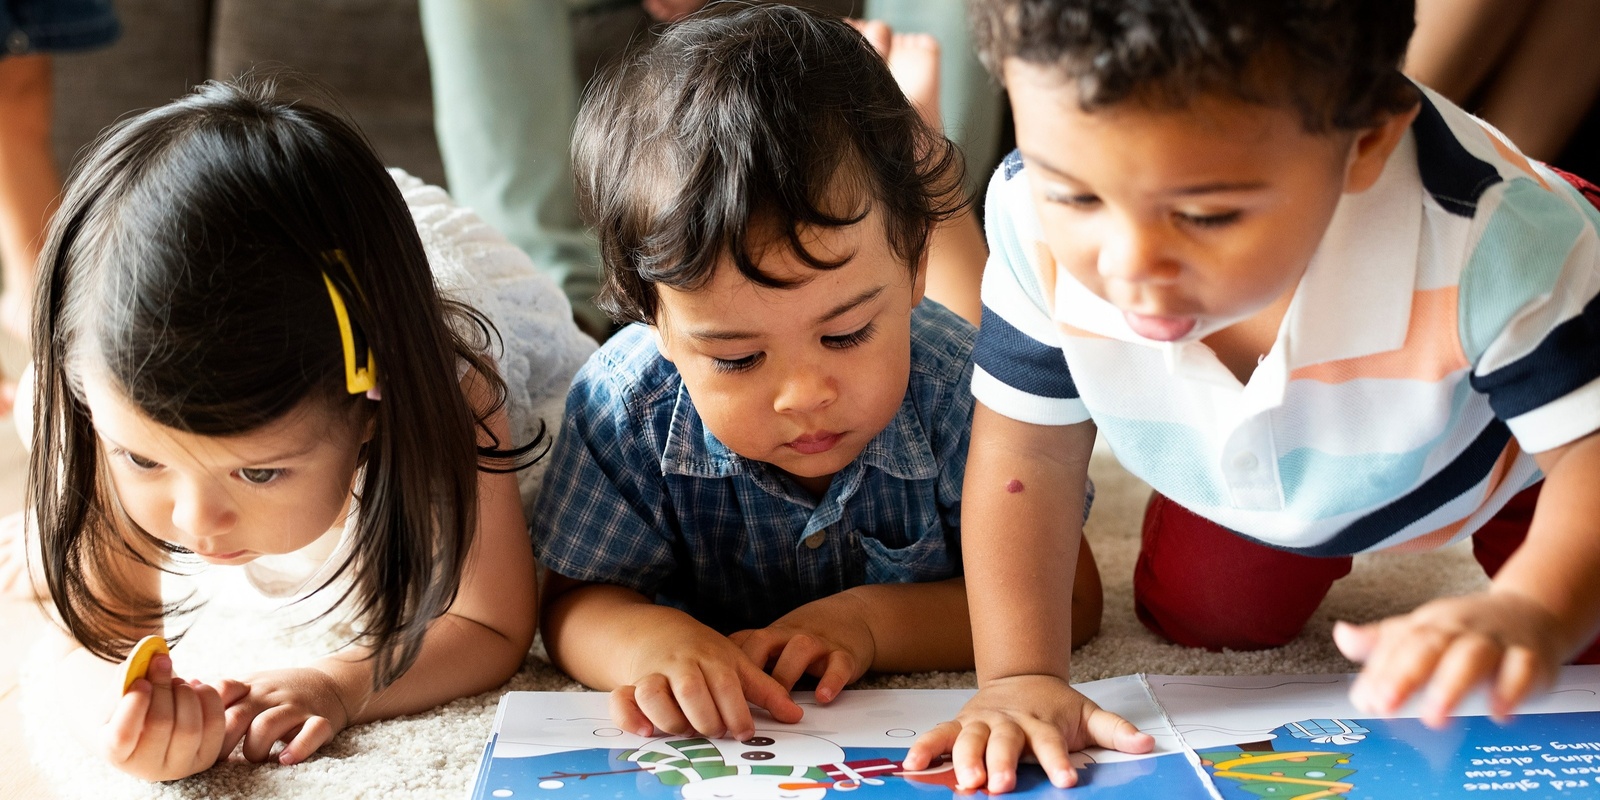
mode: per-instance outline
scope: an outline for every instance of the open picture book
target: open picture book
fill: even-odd
[[[1566,667],[1552,690],[1533,699],[1503,725],[1488,718],[1483,696],[1470,697],[1445,730],[1430,731],[1409,711],[1387,719],[1362,718],[1346,699],[1353,675],[1205,676],[1133,675],[1081,684],[1076,688],[1155,738],[1154,752],[1137,756],[1096,749],[1073,754],[1081,785],[1069,790],[1055,789],[1037,766],[1023,764],[1014,798],[1098,798],[1407,798],[1498,796],[1600,798],[1600,667]],[[806,717],[794,726],[758,719],[756,736],[743,741],[668,735],[646,738],[623,732],[610,723],[604,692],[514,692],[503,696],[471,797],[570,800],[634,797],[695,800],[818,800],[843,792],[852,800],[934,799],[956,795],[954,770],[947,761],[913,772],[900,764],[912,740],[931,727],[955,716],[971,690],[848,690],[830,705],[820,705],[807,693],[796,693]]]

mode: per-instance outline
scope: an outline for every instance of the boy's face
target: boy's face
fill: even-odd
[[[1075,87],[1048,69],[1011,58],[1004,67],[1015,115],[1017,137],[1048,248],[1059,266],[1094,293],[1121,309],[1130,327],[1145,339],[1176,341],[1196,330],[1249,319],[1270,308],[1285,308],[1329,224],[1343,192],[1364,190],[1376,177],[1389,150],[1384,150],[1372,172],[1362,133],[1308,134],[1294,110],[1205,95],[1180,110],[1156,110],[1132,100],[1088,113],[1079,109]]]
[[[690,292],[660,286],[656,330],[662,355],[675,364],[698,411],[711,433],[738,455],[773,464],[819,493],[830,477],[850,463],[895,416],[905,396],[909,378],[911,310],[923,297],[924,283],[920,268],[915,278],[887,243],[880,213],[876,209],[861,222],[845,228],[803,229],[801,237],[811,255],[827,260],[850,257],[842,267],[827,271],[811,268],[780,241],[755,252],[761,272],[776,278],[805,281],[789,289],[766,288],[746,280],[726,258],[705,287]]]

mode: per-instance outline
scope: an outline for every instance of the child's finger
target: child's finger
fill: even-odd
[[[685,734],[694,732],[694,727],[685,714],[671,684],[666,677],[659,674],[652,674],[642,679],[635,685],[634,696],[640,708],[658,729],[675,734]]]
[[[223,679],[211,685],[220,697],[224,707],[231,707],[247,697],[251,691],[248,683],[232,679]]]
[[[1366,671],[1380,679],[1367,688],[1373,693],[1370,697],[1379,713],[1389,714],[1395,711],[1430,679],[1440,658],[1453,640],[1453,636],[1435,628],[1413,626],[1402,636],[1390,636],[1369,662]]]
[[[335,731],[331,722],[322,716],[312,716],[303,723],[279,755],[278,762],[283,765],[291,765],[299,763],[308,758],[335,735]]]
[[[827,645],[811,635],[797,634],[788,639],[770,672],[772,678],[787,691],[791,691],[800,678],[816,663],[825,659],[828,652]]]
[[[180,681],[172,683],[173,710],[173,724],[166,751],[165,764],[170,767],[190,767],[194,762],[203,739],[204,725],[200,700],[193,688],[186,683]]]
[[[1502,658],[1503,651],[1498,644],[1483,636],[1468,634],[1458,637],[1451,643],[1439,660],[1426,689],[1422,720],[1430,728],[1438,729],[1447,725],[1449,715],[1465,694],[1485,679],[1492,677]]]
[[[1131,754],[1140,754],[1150,752],[1154,747],[1154,740],[1150,735],[1139,731],[1137,727],[1123,717],[1097,706],[1093,706],[1086,710],[1086,726],[1091,744]]]
[[[1378,633],[1374,625],[1358,625],[1338,620],[1333,627],[1333,638],[1337,648],[1348,659],[1357,663],[1364,663],[1369,657],[1378,640]]]
[[[907,770],[919,770],[928,768],[936,758],[949,752],[961,729],[961,724],[954,721],[947,721],[937,725],[917,738],[909,749],[902,763]]]
[[[1058,730],[1041,720],[1024,720],[1023,725],[1035,757],[1053,785],[1059,788],[1069,788],[1077,784],[1078,774],[1070,759],[1070,752],[1067,742]]]
[[[834,650],[826,654],[823,672],[819,679],[815,693],[817,700],[824,704],[830,702],[838,696],[854,676],[855,670],[854,656],[844,650]]]
[[[743,695],[747,701],[765,710],[776,720],[783,723],[796,723],[803,717],[803,711],[790,695],[789,691],[770,676],[751,665],[740,665],[738,669]]]
[[[127,693],[122,696],[114,708],[111,717],[103,728],[103,744],[108,761],[121,764],[131,758],[141,739],[152,695],[152,687],[147,679],[138,679]]]
[[[763,668],[772,663],[776,657],[781,660],[781,652],[787,649],[786,640],[766,629],[741,631],[729,636],[730,640],[754,663]]]
[[[251,724],[244,740],[243,754],[247,760],[253,763],[263,763],[271,757],[272,751],[279,741],[288,739],[292,733],[302,725],[306,718],[300,711],[288,706],[277,706],[268,709],[257,715]]]
[[[150,682],[150,699],[143,723],[143,730],[139,738],[139,743],[131,757],[137,759],[140,752],[150,753],[167,751],[173,727],[175,711],[171,680],[172,674],[170,657],[164,654],[153,657],[146,679]]]
[[[191,685],[201,706],[202,729],[202,739],[195,757],[197,761],[209,764],[221,759],[220,749],[226,735],[226,713],[223,700],[213,686],[194,681]]]
[[[966,790],[975,790],[985,785],[987,778],[985,759],[990,731],[989,727],[986,723],[974,721],[963,724],[951,748],[951,754],[957,776],[958,788]]]
[[[618,687],[609,694],[610,715],[614,723],[621,729],[642,737],[650,737],[654,732],[654,726],[649,718],[639,706],[635,698],[635,685],[625,685]]]
[[[737,664],[731,667],[720,664],[705,663],[701,665],[701,672],[711,700],[715,706],[722,733],[742,741],[754,735],[754,721],[744,693],[741,669],[760,674],[768,680],[772,679],[751,665]]]
[[[1017,764],[1029,740],[1021,727],[1015,724],[1002,724],[991,728],[987,742],[984,763],[987,778],[986,791],[991,794],[1005,793],[1015,788]]]
[[[1514,645],[1504,654],[1491,693],[1491,715],[1502,721],[1512,713],[1545,678],[1539,656],[1529,648]]]

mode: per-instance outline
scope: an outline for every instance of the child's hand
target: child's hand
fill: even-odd
[[[147,678],[138,679],[116,704],[109,720],[102,727],[103,754],[112,765],[129,774],[148,781],[164,781],[186,777],[206,770],[232,749],[226,731],[225,706],[239,696],[225,697],[215,688],[201,682],[183,680],[174,676],[170,656],[162,654],[153,657]],[[242,696],[243,684],[233,684],[229,691]]]
[[[903,763],[907,770],[925,769],[938,754],[951,752],[961,791],[984,789],[990,794],[1011,791],[1016,785],[1016,765],[1025,748],[1030,749],[1055,786],[1065,788],[1075,785],[1078,777],[1068,753],[1094,745],[1130,753],[1147,753],[1154,747],[1154,740],[1117,715],[1105,710],[1057,677],[1041,675],[1021,675],[988,682],[964,707],[955,721],[939,725],[914,742]]]
[[[226,710],[229,753],[233,744],[243,740],[243,755],[250,762],[259,763],[267,760],[278,741],[285,745],[275,760],[284,766],[303,762],[348,724],[349,714],[337,691],[337,685],[329,675],[315,668],[297,668],[258,673],[248,678],[248,691],[228,704]]]
[[[1534,601],[1508,591],[1490,591],[1428,602],[1411,613],[1360,626],[1341,622],[1333,630],[1335,642],[1345,656],[1366,666],[1351,688],[1351,701],[1362,713],[1391,715],[1416,691],[1426,685],[1422,720],[1431,727],[1440,728],[1465,693],[1484,680],[1491,682],[1490,711],[1497,719],[1507,716],[1534,689],[1551,684],[1563,658],[1557,617]]]
[[[836,698],[845,686],[862,677],[874,661],[876,649],[874,638],[863,614],[852,608],[844,592],[800,606],[765,628],[735,632],[730,637],[756,665],[770,666],[770,674],[786,691],[792,689],[801,676],[808,673],[818,677],[815,694],[819,702],[826,703]]]
[[[619,728],[645,736],[653,735],[653,727],[674,734],[696,733],[713,738],[729,735],[742,740],[754,735],[754,722],[749,707],[750,702],[764,709],[780,722],[798,722],[803,713],[784,688],[726,637],[691,619],[689,624],[667,626],[634,650],[635,679],[630,684],[617,687],[611,694],[611,715]]]

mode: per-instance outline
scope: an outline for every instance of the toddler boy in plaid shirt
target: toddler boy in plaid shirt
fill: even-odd
[[[959,550],[960,499],[971,415],[972,325],[924,296],[931,236],[959,222],[959,156],[907,101],[886,65],[850,25],[789,6],[727,6],[682,22],[594,91],[579,116],[573,154],[585,214],[598,231],[604,260],[602,306],[632,323],[597,353],[576,378],[533,525],[537,551],[548,572],[544,637],[553,662],[589,686],[613,691],[612,716],[623,729],[749,738],[755,729],[748,702],[789,723],[802,715],[787,693],[804,674],[814,674],[822,703],[866,672],[971,668],[971,644]]]

